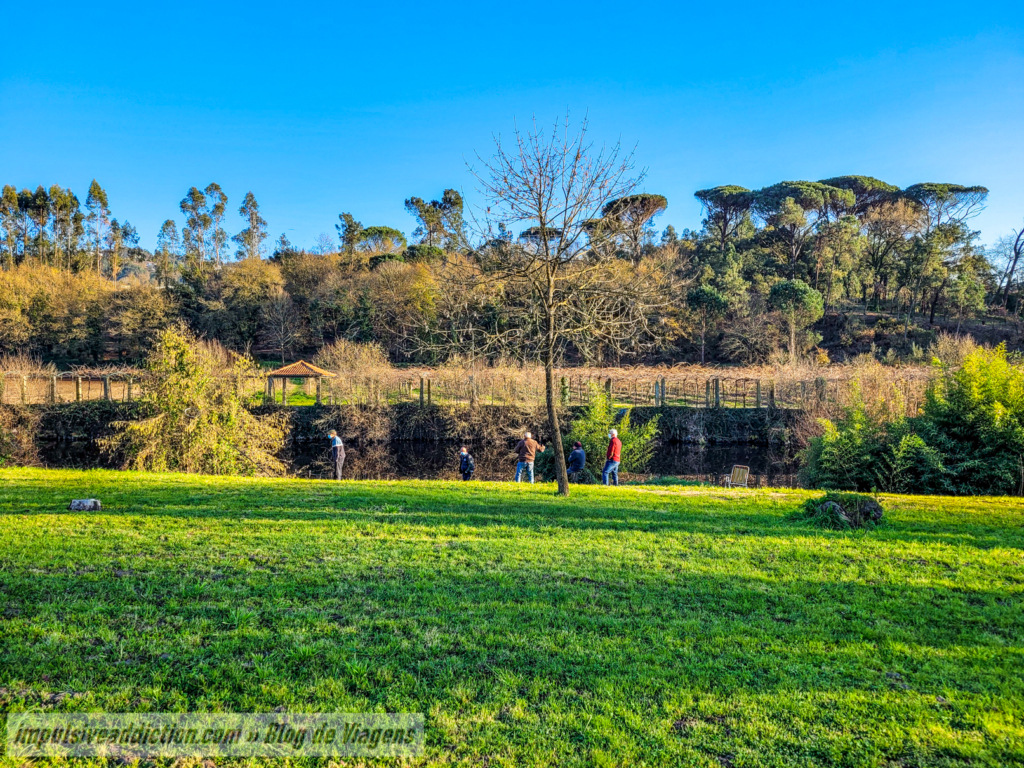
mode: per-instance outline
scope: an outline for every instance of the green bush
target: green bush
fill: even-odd
[[[617,429],[622,445],[620,472],[643,472],[652,457],[656,444],[660,416],[655,416],[644,424],[636,426],[631,421],[631,408],[614,409],[608,392],[594,383],[590,388],[590,399],[582,414],[572,421],[570,431],[563,441],[567,461],[574,442],[582,442],[587,458],[586,470],[595,483],[600,480],[609,441],[608,434],[611,428]],[[554,478],[554,456],[548,451],[537,456],[537,471],[545,478]]]
[[[286,467],[276,456],[284,445],[286,434],[285,416],[276,413],[258,418],[249,411],[241,394],[241,383],[258,375],[258,369],[249,358],[227,353],[218,345],[199,341],[185,328],[164,330],[147,362],[150,375],[139,402],[143,412],[151,415],[140,420],[113,423],[115,434],[99,441],[102,449],[115,460],[122,460],[124,468],[143,471],[167,471],[221,475],[283,475]]]
[[[1020,495],[1024,490],[1024,367],[1009,360],[1004,344],[994,349],[977,349],[967,354],[958,370],[936,363],[938,374],[927,391],[925,404],[917,432],[926,443],[941,454],[950,486],[955,493],[976,494]]]
[[[935,375],[928,389],[922,414],[911,418],[897,417],[885,423],[869,415],[862,402],[857,402],[836,422],[822,420],[823,433],[812,440],[803,455],[802,479],[808,486],[829,489],[866,491],[876,487],[887,492],[1017,495],[1024,493],[1024,368],[1009,359],[1004,346],[989,350],[978,348],[968,353],[958,369],[935,361]]]

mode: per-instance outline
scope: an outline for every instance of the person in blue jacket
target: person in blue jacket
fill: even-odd
[[[467,448],[463,446],[460,452],[460,471],[463,481],[468,481],[472,479],[475,469],[475,463],[473,457],[469,453]]]
[[[577,479],[576,475],[584,469],[586,461],[586,456],[581,442],[578,441],[574,443],[573,449],[569,456],[569,460],[567,468],[567,474],[574,483]]]

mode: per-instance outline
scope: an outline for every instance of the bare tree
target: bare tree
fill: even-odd
[[[595,231],[591,222],[600,218],[606,205],[635,191],[644,175],[631,176],[634,167],[633,154],[623,152],[620,145],[597,148],[589,139],[587,121],[574,131],[566,119],[548,133],[534,123],[525,133],[516,128],[511,147],[496,138],[494,154],[472,170],[489,205],[476,225],[485,242],[466,263],[467,268],[451,272],[459,275],[461,291],[483,281],[500,285],[506,304],[500,317],[487,325],[471,322],[452,330],[451,341],[475,352],[518,344],[539,356],[545,371],[545,393],[551,446],[553,450],[559,494],[568,495],[569,489],[558,415],[558,392],[554,378],[555,365],[567,344],[586,339],[615,347],[634,345],[649,326],[651,288],[660,286],[653,269],[640,269],[612,255],[612,249],[599,247],[602,228]],[[512,241],[509,228],[527,226],[517,242]]]
[[[1018,264],[1024,254],[1024,226],[1020,230],[1012,232],[1010,236],[1002,238],[997,248],[1006,252],[1007,269],[1001,281],[1005,281],[1005,287],[996,288],[996,301],[998,304],[1000,288],[1002,289],[1002,298],[1001,303],[1004,308],[1008,305],[1008,298],[1017,270]]]
[[[321,232],[316,238],[313,245],[312,252],[318,255],[325,256],[335,251],[334,239],[331,235],[325,232]]]
[[[280,352],[282,366],[284,364],[286,351],[291,348],[300,337],[301,327],[297,310],[291,297],[279,286],[276,291],[264,302],[261,309],[262,331],[263,338],[273,348]]]

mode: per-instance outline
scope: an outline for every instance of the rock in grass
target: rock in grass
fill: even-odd
[[[842,530],[872,527],[881,522],[883,514],[882,506],[872,497],[854,493],[827,492],[824,496],[806,501],[801,511],[797,513],[797,517],[822,528],[837,530]]]
[[[101,502],[97,499],[74,499],[69,505],[68,509],[72,511],[100,511],[102,508]]]

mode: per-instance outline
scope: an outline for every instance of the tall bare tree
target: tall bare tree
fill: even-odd
[[[629,265],[611,254],[613,249],[599,248],[590,222],[600,218],[607,203],[633,193],[645,174],[632,175],[634,165],[633,152],[623,152],[620,144],[598,148],[589,139],[587,121],[574,130],[567,120],[557,122],[549,133],[535,123],[525,132],[516,127],[510,146],[497,137],[494,154],[471,169],[489,205],[478,224],[486,244],[477,251],[472,270],[482,279],[506,283],[519,300],[519,316],[493,333],[534,347],[544,367],[547,414],[559,494],[568,496],[569,488],[558,415],[559,392],[554,379],[555,365],[566,344],[586,336],[596,336],[612,346],[633,338],[647,323],[645,295],[652,282],[648,270],[621,269]],[[528,225],[517,243],[509,242],[507,231]]]

